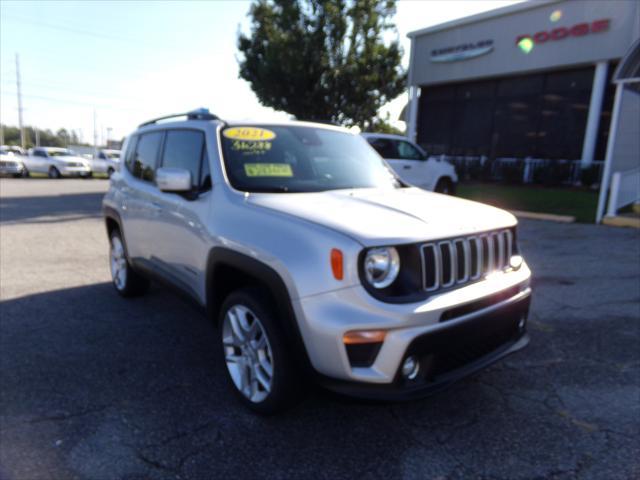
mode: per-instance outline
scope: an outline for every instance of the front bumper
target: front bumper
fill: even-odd
[[[294,309],[305,346],[312,365],[330,387],[347,383],[349,390],[356,390],[353,384],[362,384],[386,390],[398,387],[398,373],[404,360],[418,344],[427,346],[422,349],[428,355],[443,354],[430,346],[426,339],[433,338],[432,342],[441,341],[446,337],[451,348],[464,348],[469,339],[490,328],[494,317],[499,316],[502,309],[517,303],[523,309],[517,322],[527,315],[531,290],[529,286],[530,271],[524,262],[520,270],[494,275],[484,280],[433,296],[422,302],[407,304],[391,304],[376,300],[361,286],[342,289],[293,301]],[[342,337],[347,331],[384,329],[388,332],[372,364],[365,367],[351,366]],[[467,364],[454,369],[456,377],[466,372],[465,366],[481,368],[488,359],[494,361],[526,344],[524,331],[517,331],[478,358],[470,358]],[[434,371],[432,377],[424,379],[426,383],[440,382],[444,378],[439,371]],[[431,367],[426,364],[421,370],[426,375]],[[469,334],[472,324],[478,332]],[[404,389],[415,386],[402,385]]]
[[[0,174],[7,175],[13,175],[20,174],[22,173],[24,168],[22,164],[16,163],[18,164],[0,164]]]
[[[412,380],[405,379],[398,371],[392,383],[383,385],[378,385],[362,382],[353,382],[322,378],[321,382],[325,387],[334,391],[356,397],[380,400],[409,400],[431,394],[443,389],[458,381],[483,369],[505,357],[525,347],[530,342],[525,328],[519,322],[527,317],[530,303],[530,294],[507,304],[485,315],[481,315],[464,322],[459,322],[451,328],[441,330],[419,336],[409,345],[404,358],[412,355],[416,357],[420,366],[418,376]]]
[[[89,177],[92,173],[91,169],[86,167],[61,167],[60,172],[62,176],[71,177]]]

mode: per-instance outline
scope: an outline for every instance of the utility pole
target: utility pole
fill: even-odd
[[[40,131],[37,127],[35,130],[35,139],[36,147],[40,147]]]
[[[18,116],[21,140],[21,146],[24,150],[26,147],[26,141],[24,128],[23,121],[23,112],[21,90],[21,83],[19,65],[19,57],[16,52],[16,73],[17,89],[18,111]]]
[[[0,145],[4,145],[4,125],[0,123]]]
[[[94,131],[93,135],[94,151],[94,158],[97,158],[97,149],[98,151],[97,144],[97,134],[97,122],[96,111],[94,107],[93,114],[93,127]]]

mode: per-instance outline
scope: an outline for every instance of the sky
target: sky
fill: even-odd
[[[106,138],[119,139],[131,132],[139,123],[154,117],[205,106],[222,118],[262,120],[288,119],[289,115],[261,106],[248,83],[238,78],[238,67],[236,41],[239,32],[248,33],[250,24],[247,15],[251,2],[238,0],[159,2],[146,1],[74,2],[42,1],[38,2],[3,0],[0,4],[0,122],[9,125],[18,125],[16,74],[16,53],[19,57],[22,86],[24,124],[52,130],[63,128],[76,131],[84,142],[93,142],[94,116],[98,140],[101,144]],[[410,43],[406,35],[411,31],[515,3],[511,1],[459,0],[402,0],[397,3],[396,25],[398,38],[404,48],[403,66],[408,68]],[[397,119],[408,98],[405,94],[383,107],[382,114],[389,112],[392,119]]]

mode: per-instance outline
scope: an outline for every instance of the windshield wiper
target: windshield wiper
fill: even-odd
[[[292,193],[292,191],[289,187],[285,186],[271,186],[269,187],[255,188],[248,190],[249,192],[258,193]]]

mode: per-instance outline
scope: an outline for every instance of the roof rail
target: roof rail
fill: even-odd
[[[139,125],[139,128],[145,126],[154,124],[160,121],[178,117],[182,117],[186,116],[188,120],[216,120],[220,118],[215,115],[210,113],[208,109],[204,108],[200,108],[188,112],[168,115],[152,119],[143,123]]]

